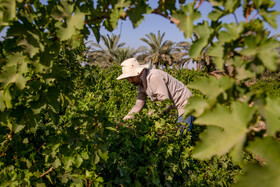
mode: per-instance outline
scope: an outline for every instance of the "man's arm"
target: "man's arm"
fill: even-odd
[[[138,91],[138,93],[136,103],[134,106],[129,112],[123,119],[124,120],[129,119],[133,119],[134,117],[133,113],[137,113],[141,112],[144,106],[146,98],[147,97],[145,93]]]

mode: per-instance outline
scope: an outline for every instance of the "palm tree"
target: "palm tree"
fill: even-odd
[[[128,47],[129,48],[119,48],[115,51],[114,56],[114,62],[118,63],[116,64],[122,64],[120,63],[127,59],[130,58],[134,57],[138,52],[138,51]]]
[[[148,63],[149,62],[157,68],[161,65],[165,66],[166,67],[173,64],[174,57],[173,56],[173,47],[175,43],[171,41],[168,40],[164,41],[163,40],[165,33],[161,35],[159,30],[157,36],[153,33],[146,34],[146,38],[140,38],[143,42],[147,43],[149,47],[143,46],[139,48],[139,53],[143,53],[136,58],[140,61],[144,61],[144,63]]]
[[[107,33],[106,37],[105,35],[101,35],[101,41],[103,42],[104,46],[103,48],[99,43],[91,43],[91,45],[88,49],[87,55],[89,60],[89,63],[92,64],[102,66],[104,67],[112,65],[114,63],[121,63],[118,61],[116,61],[116,52],[122,48],[125,44],[124,42],[120,43],[119,44],[120,36],[121,35],[118,35],[112,34],[110,37]],[[93,49],[90,48],[94,47],[93,48]]]
[[[191,47],[191,43],[186,41],[184,41],[177,43],[175,46],[173,54],[174,60],[174,64],[179,68],[183,67],[188,64],[192,61],[192,59],[189,55],[190,47]]]

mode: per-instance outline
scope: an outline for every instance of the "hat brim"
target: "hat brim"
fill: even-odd
[[[139,68],[135,69],[132,71],[128,73],[122,74],[118,77],[117,76],[117,80],[125,79],[131,77],[137,76],[141,73],[143,69],[147,68],[150,66],[147,64],[143,65],[142,64]]]

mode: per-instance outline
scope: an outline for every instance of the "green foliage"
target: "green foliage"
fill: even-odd
[[[276,140],[271,137],[270,137],[262,139],[258,139],[250,144],[248,148],[248,149],[255,154],[261,156],[261,158],[265,159],[265,164],[264,162],[265,167],[260,166],[252,165],[246,169],[247,176],[242,176],[237,184],[237,186],[251,185],[254,186],[259,185],[261,182],[263,185],[270,186],[278,186],[280,181],[279,182],[279,178],[275,177],[276,176],[280,173],[279,169],[280,161],[279,156],[278,158],[280,147],[279,141],[274,141]]]
[[[184,6],[183,5],[179,5],[181,6],[181,10],[178,11],[173,13],[172,16],[177,19],[181,21],[180,22],[178,26],[180,30],[184,32],[185,37],[187,38],[191,37],[192,34],[194,29],[193,22],[201,17],[201,13],[195,8],[195,2],[191,3],[190,3]]]
[[[265,94],[272,97],[279,97],[280,95],[280,83],[278,79],[277,78],[275,79],[265,79],[259,80],[255,83],[250,86],[250,90],[251,90],[257,94]]]
[[[266,91],[277,84],[266,85],[256,84],[251,86],[248,82],[261,77],[265,71],[277,71],[279,41],[269,36],[264,28],[265,22],[276,28],[276,16],[280,13],[273,10],[275,2],[268,0],[264,1],[256,0],[233,1],[208,0],[214,9],[207,17],[211,20],[192,25],[200,16],[199,8],[203,1],[188,3],[180,2],[181,6],[177,8],[174,1],[158,2],[158,8],[152,10],[147,1],[128,0],[104,1],[49,1],[45,6],[38,0],[12,0],[0,2],[0,30],[7,27],[7,35],[0,45],[0,143],[1,147],[0,164],[0,186],[63,186],[134,185],[209,186],[221,186],[236,183],[235,176],[241,169],[233,164],[228,154],[236,161],[241,161],[245,150],[265,160],[262,167],[245,165],[245,175],[240,178],[240,184],[258,184],[266,178],[267,186],[279,186],[279,158],[279,107],[278,86],[275,92]],[[187,133],[181,136],[176,136],[176,125],[173,118],[168,117],[148,116],[131,121],[116,129],[122,118],[134,104],[135,88],[130,85],[114,80],[120,73],[119,66],[107,71],[94,67],[81,67],[85,49],[84,41],[92,30],[98,42],[100,38],[99,28],[103,26],[110,32],[116,27],[119,19],[125,19],[127,15],[135,27],[144,19],[143,15],[149,13],[159,14],[176,23],[188,38],[194,32],[197,39],[190,48],[190,55],[194,58],[199,58],[205,49],[209,48],[207,55],[213,59],[216,67],[221,70],[230,65],[234,71],[230,77],[224,77],[217,80],[213,78],[197,78],[204,75],[191,72],[184,77],[181,71],[174,73],[194,90],[194,94],[186,108],[186,115],[193,114],[196,118],[193,134]],[[237,8],[242,8],[246,22],[222,23],[221,18],[234,13]],[[253,128],[260,120],[268,127],[259,133],[253,132]],[[147,108],[153,109],[152,102],[147,102]],[[206,127],[200,139],[196,136]],[[200,159],[208,159],[208,161],[196,161],[193,156]],[[257,19],[252,13],[258,13]]]

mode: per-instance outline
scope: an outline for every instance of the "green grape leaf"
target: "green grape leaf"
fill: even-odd
[[[3,112],[4,111],[6,107],[4,101],[4,90],[0,90],[0,111]]]
[[[83,158],[79,155],[77,155],[74,161],[75,163],[75,165],[78,169],[80,167],[83,162]]]
[[[271,70],[276,70],[277,68],[277,64],[278,54],[276,50],[275,49],[280,45],[278,41],[276,39],[272,38],[265,38],[260,39],[252,35],[249,36],[244,38],[245,48],[244,48],[239,52],[243,55],[248,56],[256,56],[262,61],[263,65],[270,69]]]
[[[5,71],[6,69],[6,67],[10,67],[12,66],[17,67],[18,74],[19,73],[20,73],[24,74],[28,72],[28,61],[27,61],[25,56],[22,55],[22,53],[16,52],[18,53],[8,54],[6,58],[6,63],[4,67],[3,68]]]
[[[57,167],[61,166],[61,161],[57,158],[52,164],[52,166],[55,168],[59,168]]]
[[[244,37],[244,42],[245,46],[244,47],[240,52],[242,55],[249,56],[253,56],[257,54],[257,46],[259,42],[259,41],[255,36],[251,35],[250,35],[246,37]]]
[[[267,123],[267,133],[270,135],[277,133],[275,132],[280,130],[280,98],[278,97],[273,98],[269,97],[267,97],[266,100],[266,104],[264,108],[264,116]]]
[[[13,127],[13,132],[16,133],[20,132],[24,127],[24,125],[16,124],[13,123],[12,125]]]
[[[46,94],[47,101],[53,112],[58,113],[60,108],[59,98],[59,94],[60,94],[58,89],[52,86],[53,87],[49,87],[48,89],[47,96]],[[42,107],[44,107],[43,105]]]
[[[7,58],[7,61],[6,66],[13,66],[23,63],[25,58],[21,53],[17,52],[18,53],[8,54],[6,58]]]
[[[26,39],[23,39],[17,43],[19,44],[17,45],[21,46],[25,46],[25,49],[27,53],[28,53],[31,58],[33,58],[35,54],[36,55],[39,51],[40,49],[39,47],[35,47],[34,45],[29,44],[27,40]]]
[[[259,9],[263,7],[268,8],[272,8],[275,4],[276,3],[272,0],[256,0],[252,1],[254,2],[254,7],[255,5],[256,9]]]
[[[9,84],[13,83],[17,84],[16,85],[19,89],[23,89],[25,87],[26,81],[26,80],[21,73],[17,73],[17,69],[16,66],[6,66],[4,71],[0,74],[0,83],[3,83],[3,87],[6,88]]]
[[[193,22],[201,17],[201,13],[195,9],[195,2],[192,3],[187,3],[189,4],[185,5],[186,6],[180,5],[182,11],[180,12],[176,12],[172,14],[172,18],[173,17],[181,22],[179,24],[178,26],[180,30],[184,32],[185,39],[191,37],[192,34],[194,29]]]
[[[218,38],[221,43],[224,43],[233,41],[239,38],[241,35],[244,29],[244,22],[240,22],[237,26],[236,23],[225,24],[221,25],[227,30],[223,30],[219,32],[219,34]]]
[[[190,56],[195,58],[200,56],[201,52],[208,44],[208,40],[209,40],[212,33],[213,33],[214,29],[212,28],[208,25],[208,21],[204,21],[204,22],[199,24],[194,27],[194,32],[198,34],[199,35],[199,39],[194,42],[190,49]]]
[[[225,107],[218,104],[216,108],[207,111],[195,120],[195,124],[201,125],[216,126],[221,128],[213,127],[209,127],[205,133],[201,137],[201,141],[195,149],[193,155],[194,158],[201,159],[208,159],[215,155],[221,156],[229,152],[234,148],[234,155],[233,159],[240,162],[242,153],[240,147],[242,147],[246,139],[248,130],[247,129],[247,125],[251,120],[255,111],[255,108],[250,107],[246,104],[235,102],[232,105],[232,110],[230,111]]]
[[[71,166],[72,166],[75,160],[72,156],[68,157],[64,157],[63,160],[64,167],[65,171],[71,171],[72,170]]]
[[[11,100],[12,102],[12,97],[10,93],[10,88],[9,90],[10,86],[9,86],[7,87],[6,88],[3,93],[3,100],[6,106],[6,108],[10,109],[11,107],[12,109],[12,104]]]
[[[228,98],[227,97],[226,91],[231,88],[234,84],[234,80],[233,80],[227,76],[223,76],[219,79],[216,78],[212,76],[208,78],[207,77],[203,77],[194,81],[194,82],[189,83],[188,86],[190,88],[198,90],[205,95],[210,99],[214,99],[218,97],[221,94],[223,94],[224,98]]]
[[[208,18],[211,20],[216,21],[221,18],[221,17],[225,15],[225,12],[221,9],[218,7],[213,7],[214,10],[208,14]]]
[[[86,152],[82,152],[81,157],[82,155],[82,158],[86,160],[89,159],[89,156],[87,152],[85,151]]]
[[[237,81],[244,80],[251,78],[252,78],[256,77],[256,73],[249,70],[247,70],[246,71],[245,66],[241,66],[243,67],[237,67],[236,70],[237,74],[236,77]]]
[[[56,23],[57,31],[57,35],[60,39],[61,41],[65,41],[71,39],[72,37],[73,36],[78,34],[77,30],[79,30],[83,29],[84,24],[84,20],[85,14],[79,11],[79,9],[77,9],[74,14],[67,18],[66,19],[66,26],[62,26],[64,25],[60,22],[58,22]]]
[[[248,150],[254,154],[259,156],[263,159],[265,160],[265,166],[253,165],[247,166],[245,169],[244,175],[240,176],[240,177],[236,186],[241,186],[239,187],[248,186],[265,186],[276,187],[280,186],[280,156],[279,158],[280,152],[280,142],[275,140],[271,137],[266,137],[268,138],[261,139],[259,138],[249,144]]]
[[[203,114],[206,109],[209,109],[209,105],[206,100],[196,96],[195,96],[188,98],[188,103],[185,107],[184,114],[185,117],[191,114],[195,116],[196,117],[201,116],[199,115]]]
[[[122,0],[118,0],[118,1],[114,6],[112,10],[112,12],[110,16],[110,23],[113,29],[117,27],[118,21],[120,17],[121,17],[124,12],[125,14],[124,8],[129,6],[131,2],[130,1]]]
[[[224,1],[218,0],[209,0],[209,2],[210,2],[212,6],[223,6],[224,5]]]
[[[224,11],[229,13],[227,14],[232,13],[236,10],[236,7],[237,9],[240,5],[241,1],[226,0],[224,5],[225,9],[226,10]]]
[[[168,1],[164,1],[160,2],[164,5],[163,6],[162,8],[165,10],[163,11],[166,11],[170,10],[171,11],[176,9],[176,0],[170,0]]]
[[[97,151],[99,156],[105,161],[109,158],[108,153],[108,151],[104,151],[102,152],[99,148]]]
[[[44,51],[45,46],[40,42],[40,36],[39,38],[40,33],[30,32],[32,31],[27,30],[26,33],[24,33],[25,38],[24,38],[18,42],[19,47],[20,46],[24,46],[26,51],[32,59],[37,53],[39,53],[40,51]],[[30,29],[32,29],[31,27]]]
[[[242,58],[243,57],[238,56],[234,56],[234,57],[228,60],[227,63],[229,65],[235,66],[236,72],[236,79],[237,81],[244,80],[250,78],[254,78],[256,75],[256,73],[251,70],[248,70],[246,67],[247,64],[246,63]]]
[[[10,0],[8,1],[1,1],[0,6],[1,11],[0,16],[0,26],[4,26],[8,26],[10,21],[14,19],[16,19],[16,1],[14,0]],[[1,29],[0,29],[1,32],[3,30]],[[1,28],[3,27],[0,27]]]
[[[138,27],[140,25],[141,21],[145,19],[146,18],[142,15],[144,14],[148,14],[152,12],[152,9],[146,4],[142,1],[140,1],[135,8],[132,8],[127,11],[127,14],[132,23],[133,27],[134,28]]]
[[[222,42],[218,41],[219,42],[216,42],[212,45],[211,45],[206,53],[208,55],[214,57],[214,62],[217,68],[221,70],[225,67],[222,66],[224,66],[224,62],[225,62],[223,58],[224,58],[224,50],[225,50]]]
[[[98,152],[95,153],[94,164],[98,164],[100,160],[100,158],[97,153]]]
[[[280,42],[273,38],[268,38],[270,39],[265,39],[257,49],[258,49],[258,52],[257,57],[263,62],[264,66],[265,66],[271,70],[277,70],[277,67],[278,53],[276,50],[277,47],[280,47]]]
[[[59,6],[57,7],[60,12],[63,17],[70,17],[72,15],[74,8],[74,4],[71,5],[69,2],[65,1],[60,1],[60,4],[63,6]]]
[[[277,11],[269,11],[262,9],[260,11],[259,9],[259,14],[263,17],[265,21],[269,23],[271,26],[272,27],[275,29],[277,29],[277,17],[279,14],[279,12]]]

